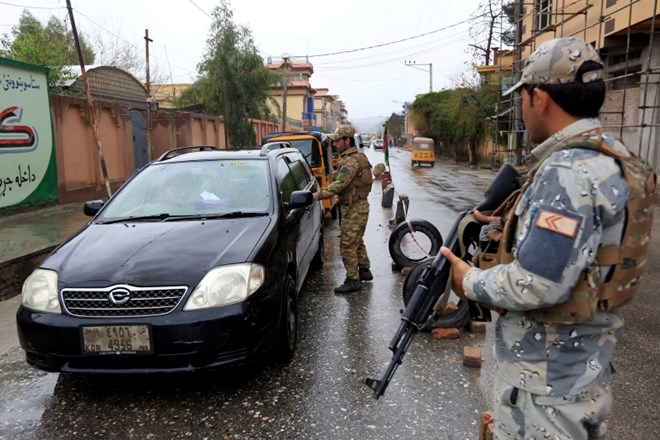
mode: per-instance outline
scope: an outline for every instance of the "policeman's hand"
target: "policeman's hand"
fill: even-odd
[[[314,192],[313,194],[313,198],[315,202],[316,201],[318,200],[319,194],[318,192]]]
[[[481,213],[477,210],[476,209],[473,213],[474,218],[479,222],[482,223],[490,223],[494,221],[501,222],[501,217],[499,216],[488,216]]]
[[[441,253],[452,266],[453,271],[452,284],[452,289],[460,298],[465,299],[465,294],[462,286],[462,282],[465,275],[470,268],[470,265],[453,253],[449,248],[442,246],[440,250]]]

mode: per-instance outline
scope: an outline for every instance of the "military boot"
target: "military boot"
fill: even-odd
[[[361,285],[359,280],[349,279],[351,278],[346,278],[344,282],[341,286],[336,287],[334,290],[335,293],[341,294],[360,291],[361,289]]]
[[[359,280],[362,281],[371,281],[373,280],[373,276],[369,268],[360,268],[359,271]]]

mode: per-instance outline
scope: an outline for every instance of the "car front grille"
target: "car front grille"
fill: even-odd
[[[105,288],[67,288],[62,290],[62,296],[63,304],[67,312],[73,316],[102,318],[155,316],[167,314],[174,310],[182,299],[187,290],[187,286],[139,287],[127,285],[118,285]]]

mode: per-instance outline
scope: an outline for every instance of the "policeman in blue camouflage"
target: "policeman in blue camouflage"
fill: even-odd
[[[472,267],[443,247],[440,252],[452,263],[454,291],[461,296],[505,310],[496,323],[495,357],[497,365],[494,389],[495,409],[494,419],[495,439],[603,439],[606,434],[606,420],[612,409],[610,379],[612,353],[624,325],[619,308],[607,311],[594,308],[588,318],[579,322],[569,321],[575,314],[568,308],[562,312],[548,312],[546,308],[562,306],[579,285],[607,282],[612,266],[599,265],[596,255],[601,247],[620,247],[626,222],[626,203],[629,198],[629,186],[617,161],[596,149],[598,145],[607,146],[629,157],[623,145],[603,131],[597,118],[605,96],[602,62],[593,47],[581,39],[571,37],[551,40],[541,45],[527,60],[520,81],[505,94],[517,91],[521,95],[523,120],[531,142],[538,144],[531,154],[529,185],[525,187],[509,218],[516,219],[512,231],[512,261],[503,261],[488,270]],[[476,213],[478,220],[487,222],[497,219]]]
[[[374,278],[370,270],[370,262],[363,238],[369,215],[369,205],[367,197],[371,189],[373,179],[370,165],[368,160],[364,154],[357,151],[354,135],[356,131],[351,125],[340,125],[331,136],[334,145],[337,149],[341,156],[335,180],[330,184],[313,195],[316,200],[326,199],[338,194],[341,207],[342,216],[340,226],[341,231],[340,244],[340,251],[346,271],[346,278],[343,284],[334,289],[335,293],[341,294],[359,291],[361,287],[361,281],[370,281]]]

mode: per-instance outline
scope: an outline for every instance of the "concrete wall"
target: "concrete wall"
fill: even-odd
[[[88,107],[84,98],[51,95],[51,103],[54,137],[56,152],[58,199],[59,203],[69,203],[107,197],[107,193],[98,148],[95,141]],[[222,117],[183,112],[161,111],[152,116],[153,158],[157,158],[168,150],[179,146],[210,145],[227,149],[224,121]],[[99,136],[105,161],[109,183],[113,191],[126,181],[135,171],[132,123],[128,110],[115,103],[97,100],[94,102]],[[262,135],[276,131],[281,131],[280,125],[272,122],[252,120],[258,144]],[[291,127],[287,129],[300,130]]]
[[[100,163],[100,154],[94,136],[88,107],[84,99],[55,95],[51,95],[51,107],[53,114],[53,125],[58,181],[59,203],[66,203],[106,196],[105,181]],[[122,184],[134,171],[131,117],[117,104],[101,101],[94,101],[99,136],[110,184],[113,189]]]

